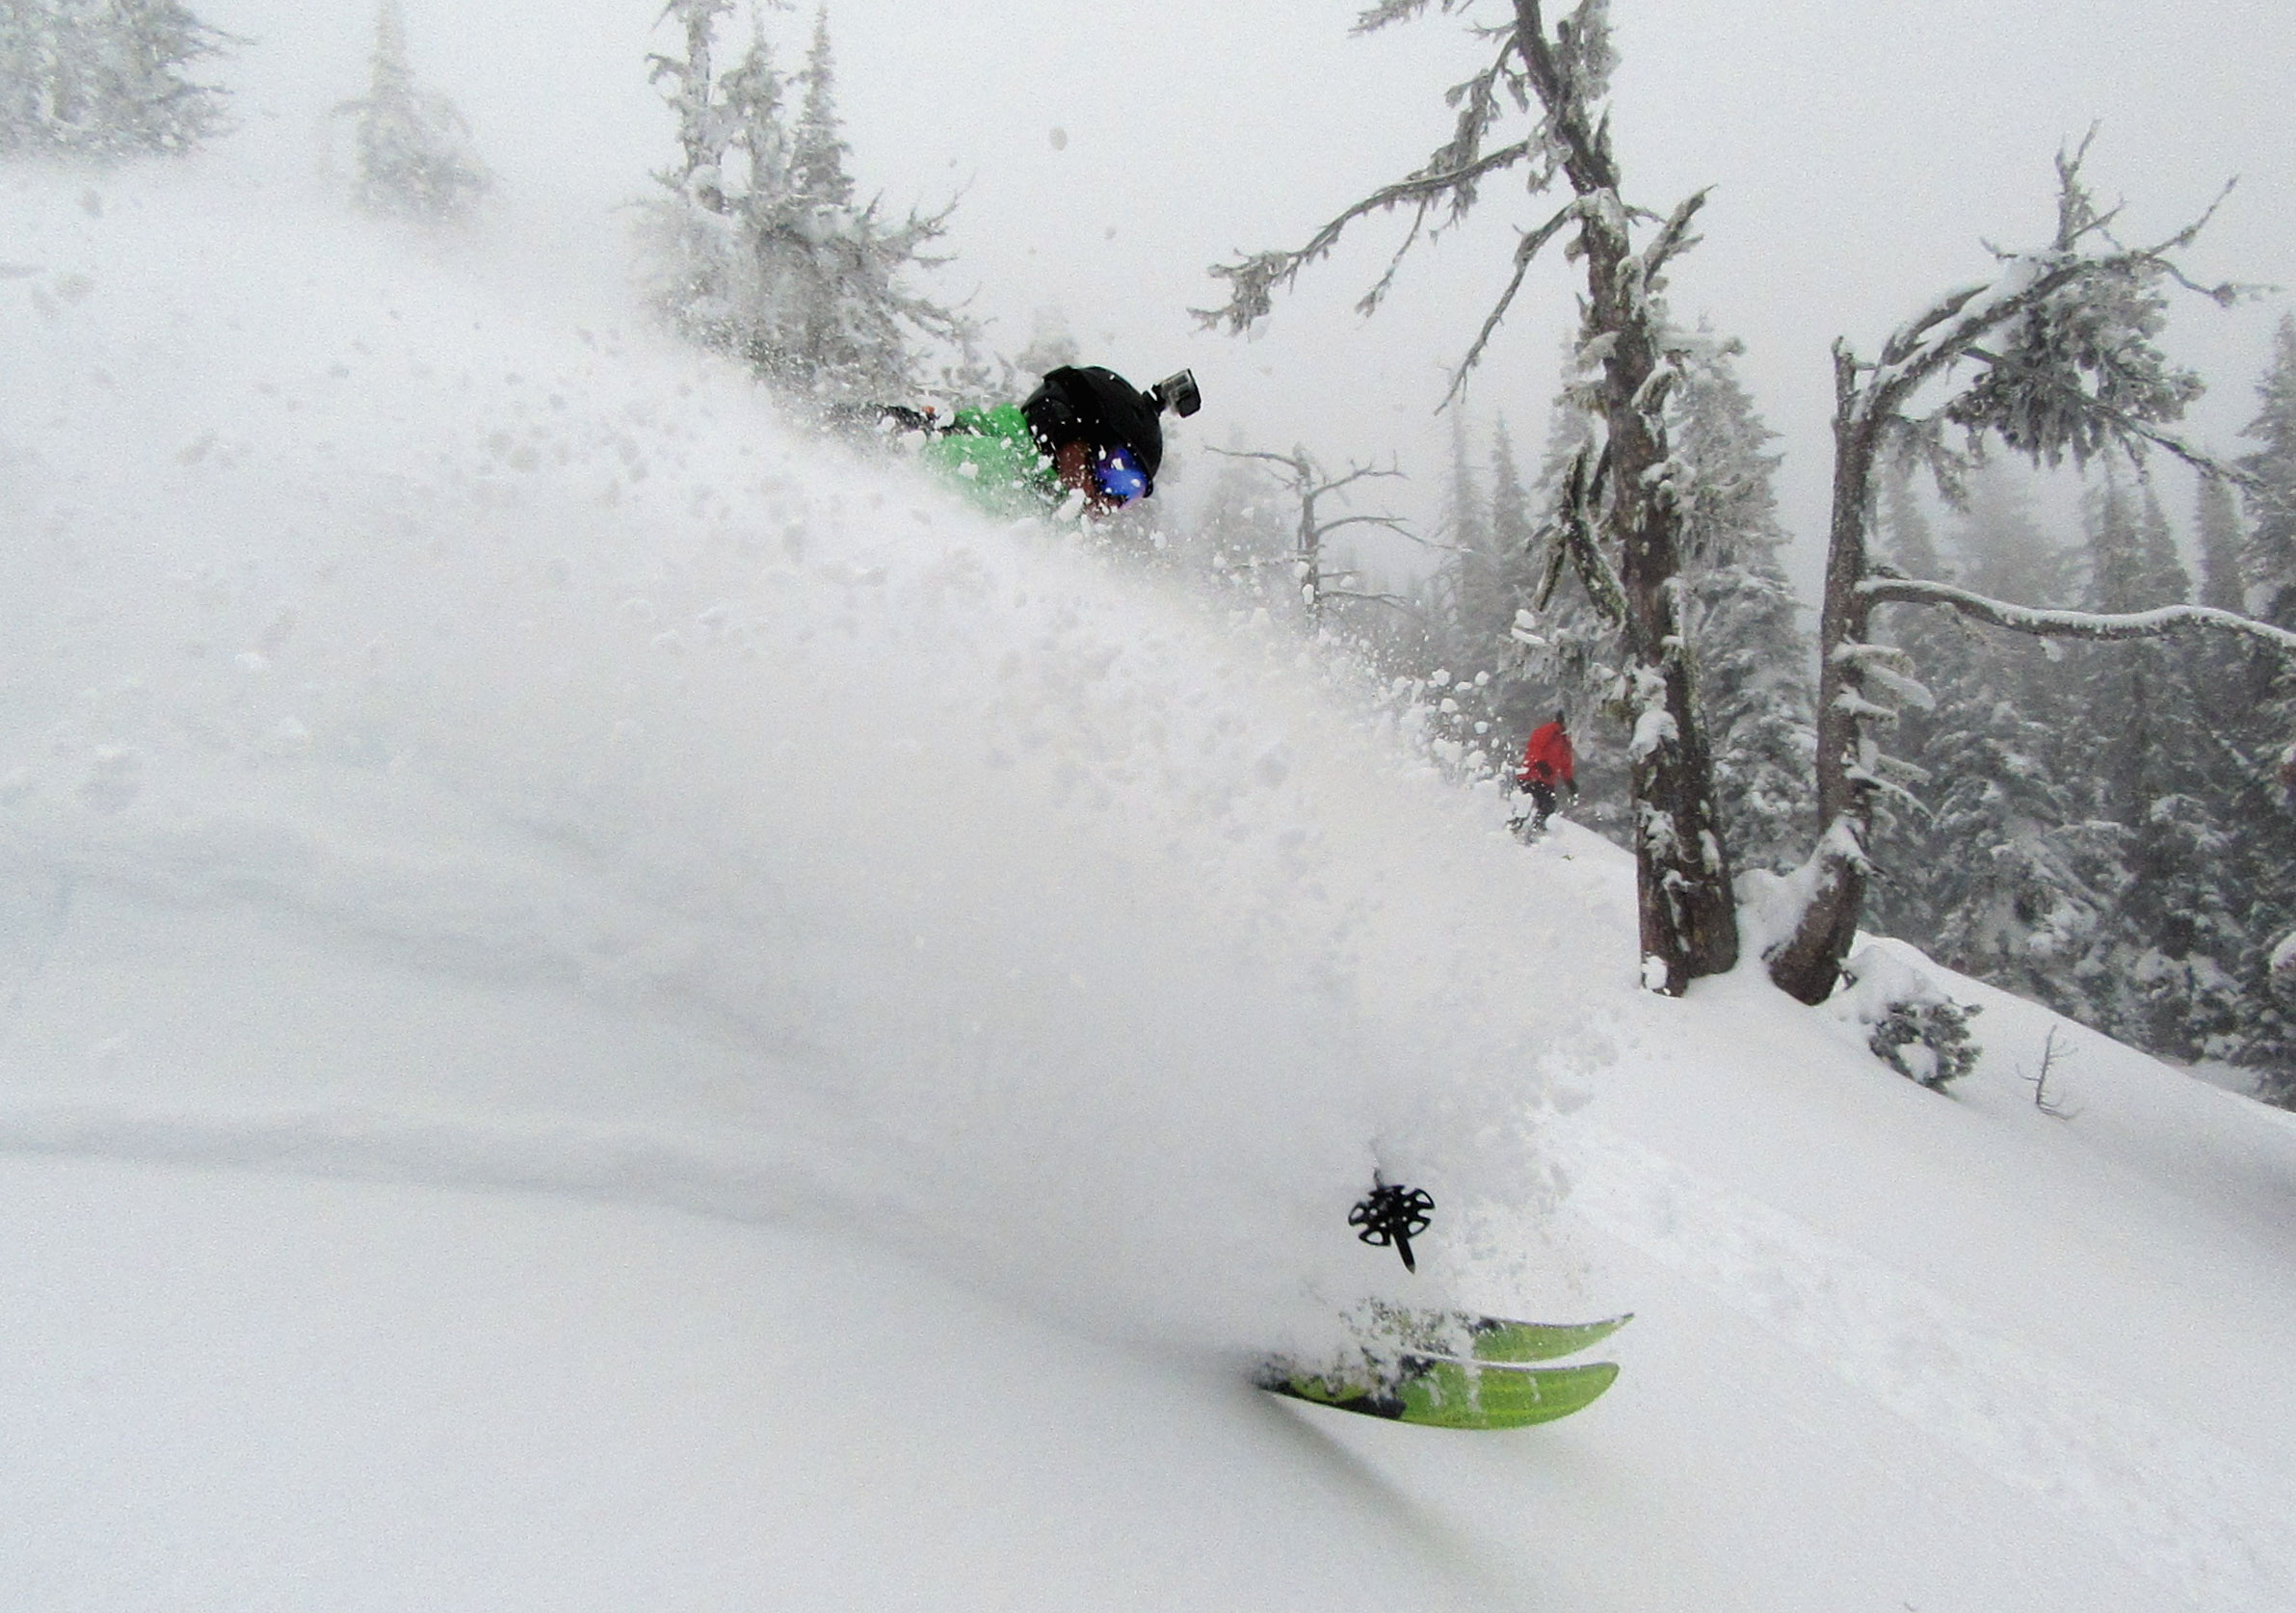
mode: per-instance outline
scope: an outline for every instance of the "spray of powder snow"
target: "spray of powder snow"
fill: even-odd
[[[1393,1260],[1354,1244],[1343,1217],[1378,1168],[1452,1205],[1534,1203],[1549,1189],[1535,1139],[1543,1072],[1591,1055],[1590,1007],[1630,967],[1544,913],[1532,862],[1296,643],[1169,595],[1069,531],[987,524],[905,473],[784,435],[743,377],[558,306],[503,257],[417,244],[213,176],[121,178],[100,210],[68,178],[12,176],[0,314],[19,361],[0,383],[0,456],[7,463],[0,808],[16,912],[39,913],[50,888],[316,931],[345,977],[372,958],[676,1032],[617,1039],[566,1061],[563,1097],[460,1098],[486,1124],[623,1122],[765,1161],[779,1204],[798,1206],[1092,1326],[1228,1349],[1307,1335],[1333,1307],[1400,1283]],[[405,1061],[383,1045],[344,1051],[368,1106],[407,1101]],[[1431,1243],[1423,1297],[1476,1257],[1459,1236]],[[698,1035],[719,1050],[705,1079],[681,1050]],[[58,1077],[16,1066],[0,1078],[53,1094]]]

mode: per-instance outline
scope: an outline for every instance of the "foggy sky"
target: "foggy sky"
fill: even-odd
[[[1503,279],[1515,234],[1553,209],[1502,176],[1468,227],[1415,254],[1385,309],[1366,323],[1351,307],[1400,239],[1401,220],[1370,222],[1247,342],[1198,331],[1187,310],[1222,300],[1206,266],[1243,251],[1296,244],[1351,199],[1416,166],[1449,132],[1441,93],[1483,58],[1458,18],[1438,15],[1357,39],[1349,0],[1241,6],[1232,0],[836,0],[830,10],[841,104],[861,187],[897,210],[958,198],[939,292],[991,320],[991,346],[1019,350],[1040,308],[1060,307],[1087,353],[1142,382],[1193,365],[1207,401],[1179,444],[1306,445],[1332,463],[1395,457],[1414,479],[1399,505],[1432,525],[1448,467],[1450,425],[1433,410]],[[2250,0],[1617,0],[1616,132],[1631,201],[1661,210],[1709,185],[1702,242],[1675,274],[1674,313],[1744,339],[1743,373],[1786,454],[1781,483],[1788,527],[1813,542],[1825,521],[1832,341],[1845,335],[1866,355],[1922,301],[1988,270],[1984,242],[2035,245],[2051,227],[2052,154],[2099,124],[2088,170],[2102,197],[2127,198],[2126,236],[2164,236],[2205,208],[2228,177],[2242,181],[2190,260],[2201,276],[2296,285],[2296,138],[2284,111],[2296,49],[2296,11]],[[613,215],[674,151],[671,118],[646,81],[644,53],[675,46],[656,0],[405,0],[417,73],[460,101],[523,225],[574,274],[612,275]],[[201,14],[255,40],[226,75],[241,85],[249,137],[308,145],[328,105],[359,91],[372,11],[366,0],[214,0]],[[1558,253],[1528,285],[1466,398],[1466,421],[1479,458],[1498,415],[1535,461],[1574,305],[1571,268]],[[2284,295],[2228,313],[2182,299],[2170,346],[2211,381],[2195,434],[2236,453]],[[764,15],[785,68],[799,66],[812,22],[811,7]],[[2163,483],[2173,515],[2188,513],[2187,482]]]

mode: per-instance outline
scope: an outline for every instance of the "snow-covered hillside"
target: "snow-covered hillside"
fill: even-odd
[[[2288,1120],[2071,1028],[2044,1115],[2030,1094],[2050,1018],[1968,983],[1988,1058],[1948,1098],[1917,1089],[1750,975],[1668,1002],[1635,990],[1630,868],[1571,827],[1527,851],[1500,832],[1495,802],[1443,785],[1348,674],[1057,530],[990,526],[904,472],[787,433],[745,379],[652,336],[605,279],[557,274],[525,222],[435,242],[365,223],[223,154],[178,169],[0,178],[0,1557],[23,1607],[887,1608],[2157,1609],[2294,1607],[2296,1138]],[[1259,1350],[1314,1344],[1338,1308],[1380,1293],[1566,1320],[1631,1308],[1619,1388],[1578,1418],[1516,1436],[1444,1436],[1278,1403],[1242,1386]],[[1374,1170],[1432,1189],[1443,1209],[1415,1280],[1344,1226]]]

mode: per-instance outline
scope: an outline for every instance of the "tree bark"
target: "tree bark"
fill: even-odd
[[[1665,390],[1651,281],[1666,256],[1686,243],[1686,225],[1701,198],[1686,204],[1647,256],[1634,252],[1606,127],[1596,126],[1548,45],[1538,0],[1516,0],[1517,47],[1562,146],[1564,172],[1584,205],[1574,211],[1588,282],[1587,329],[1594,340],[1607,340],[1602,399],[1610,494],[1607,521],[1619,547],[1631,692],[1638,718],[1630,754],[1637,859],[1640,944],[1648,986],[1679,996],[1692,979],[1729,971],[1738,961],[1739,941],[1729,865],[1713,805],[1710,758],[1679,609],[1679,510],[1666,475],[1670,458],[1662,413]]]
[[[1857,366],[1846,346],[1835,344],[1834,459],[1828,556],[1820,621],[1816,763],[1818,843],[1809,872],[1813,883],[1795,934],[1767,960],[1772,979],[1784,992],[1812,1005],[1830,996],[1853,942],[1865,890],[1872,813],[1862,714],[1867,708],[1862,666],[1845,648],[1864,643],[1872,601],[1861,590],[1867,571],[1866,541],[1874,503],[1873,472],[1879,449],[1880,419],[1859,385]]]
[[[1641,955],[1664,970],[1648,983],[1678,996],[1694,978],[1726,972],[1737,962],[1738,939],[1729,860],[1712,804],[1711,763],[1679,611],[1679,513],[1662,474],[1670,454],[1651,382],[1659,360],[1637,265],[1624,239],[1592,217],[1581,231],[1588,263],[1591,329],[1613,339],[1605,364],[1603,397],[1611,480],[1610,524],[1618,542],[1628,655],[1638,719],[1630,754],[1636,838]]]

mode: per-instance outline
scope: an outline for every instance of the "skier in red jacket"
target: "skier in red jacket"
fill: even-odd
[[[1532,808],[1528,816],[1514,820],[1518,827],[1527,824],[1530,833],[1542,833],[1557,805],[1557,787],[1568,789],[1574,801],[1578,793],[1574,779],[1574,753],[1567,728],[1566,713],[1558,709],[1553,722],[1540,727],[1530,734],[1517,776],[1517,788],[1531,797]]]

